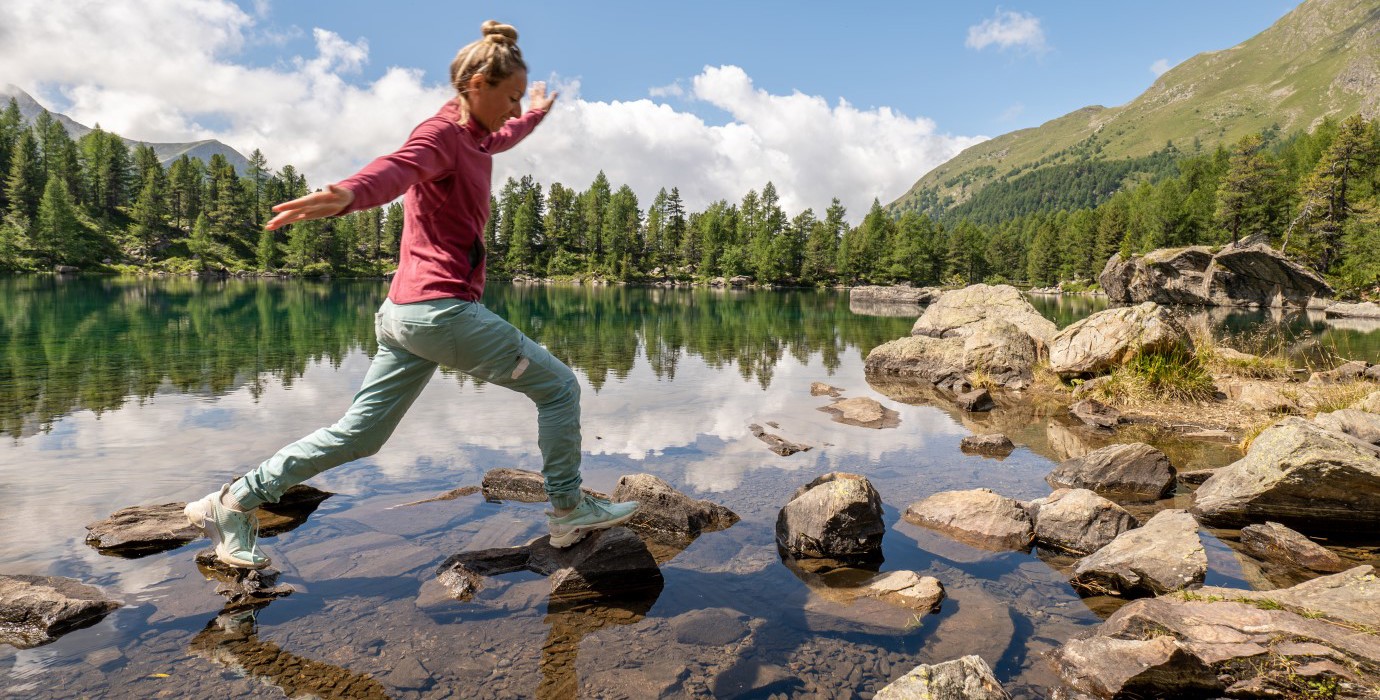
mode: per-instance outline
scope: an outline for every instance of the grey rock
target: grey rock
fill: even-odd
[[[0,575],[0,644],[7,644],[22,649],[48,644],[67,632],[97,623],[109,613],[121,607],[122,603],[108,598],[98,589],[67,578],[24,575]]]
[[[1314,417],[1314,422],[1325,429],[1334,432],[1347,434],[1364,442],[1374,445],[1380,445],[1380,414],[1356,409],[1343,409],[1328,413],[1320,413]]]
[[[1380,391],[1375,391],[1351,406],[1351,408],[1372,413],[1380,413]]]
[[[867,354],[864,365],[865,372],[913,380],[944,388],[952,389],[961,387],[966,390],[967,382],[962,338],[937,338],[925,336],[910,336],[880,344]]]
[[[1241,543],[1246,551],[1258,558],[1280,564],[1321,572],[1339,572],[1347,569],[1346,565],[1338,555],[1307,538],[1303,535],[1278,523],[1266,522],[1245,527],[1240,532]]]
[[[1019,390],[1027,388],[1033,383],[1033,369],[1040,358],[1040,349],[1044,344],[1016,325],[1003,319],[989,318],[973,326],[968,334],[963,337],[963,354],[964,370],[970,375],[982,375],[999,386]]]
[[[1190,594],[1163,596],[1134,601],[1119,609],[1087,638],[1070,641],[1051,655],[1060,674],[1075,690],[1097,697],[1306,697],[1319,688],[1334,687],[1338,698],[1373,697],[1373,682],[1380,670],[1380,639],[1358,630],[1373,629],[1380,620],[1380,583],[1369,565],[1279,590],[1261,592],[1208,586]]]
[[[1327,306],[1324,313],[1328,316],[1366,318],[1375,318],[1380,319],[1380,304],[1373,302],[1349,303],[1337,302]]]
[[[1182,472],[1178,472],[1176,476],[1178,482],[1190,485],[1201,485],[1221,468],[1215,467]]]
[[[883,406],[875,400],[867,397],[856,397],[852,398],[837,400],[828,406],[822,407],[819,410],[834,414],[836,422],[862,427],[879,429],[884,428],[893,428],[899,425],[899,413]]]
[[[1055,651],[1053,659],[1060,674],[1071,686],[1096,698],[1158,698],[1213,697],[1225,687],[1209,666],[1189,651],[1185,644],[1170,636],[1161,636],[1148,639],[1123,639],[1105,636],[1097,636],[1087,639],[1074,639]]]
[[[773,664],[766,664],[748,659],[743,659],[733,666],[715,676],[710,683],[714,697],[728,699],[770,697],[778,693],[790,697],[797,688],[802,685],[802,681],[786,668]]]
[[[1154,354],[1192,348],[1192,342],[1183,327],[1162,307],[1152,302],[1146,302],[1136,306],[1113,308],[1098,312],[1067,327],[1054,336],[1049,347],[1049,365],[1051,370],[1064,377],[1072,377],[1102,374],[1116,368],[1138,354]]]
[[[492,501],[510,501],[534,503],[547,502],[548,497],[545,491],[544,480],[540,473],[528,470],[505,468],[495,468],[485,473],[481,483],[481,489],[485,499]],[[604,497],[604,494],[588,489],[581,489],[588,494]]]
[[[1143,443],[1127,443],[1107,446],[1058,464],[1045,479],[1053,488],[1085,488],[1116,500],[1155,500],[1168,495],[1174,489],[1176,472],[1165,453]]]
[[[1070,412],[1085,424],[1099,429],[1111,429],[1116,427],[1122,420],[1121,412],[1116,409],[1093,399],[1085,399],[1076,402],[1070,406]]]
[[[656,561],[641,538],[627,528],[617,527],[592,533],[571,547],[559,549],[550,545],[547,535],[522,546],[460,553],[445,560],[437,570],[438,581],[458,600],[468,600],[480,589],[483,577],[527,570],[550,578],[552,599],[572,600],[625,596],[661,590],[663,579]]]
[[[730,509],[706,500],[694,499],[676,490],[663,480],[651,474],[637,474],[620,477],[612,497],[614,502],[637,501],[641,504],[637,512],[627,524],[629,528],[646,533],[656,533],[678,539],[694,539],[703,533],[727,529],[739,521],[739,516]]]
[[[971,391],[959,394],[955,398],[956,405],[965,411],[972,412],[986,412],[992,410],[997,407],[989,392],[985,389],[976,389]]]
[[[978,284],[945,293],[928,307],[912,328],[912,334],[934,337],[965,337],[973,332],[982,321],[989,319],[1001,320],[1015,325],[1043,346],[1057,331],[1055,324],[1040,314],[1017,289],[1008,285],[993,286]]]
[[[1306,306],[1316,297],[1330,297],[1333,291],[1320,276],[1261,243],[1247,240],[1225,247],[1215,255],[1207,248],[1201,246],[1175,249],[1161,249],[1142,256],[1124,257],[1118,254],[1109,259],[1098,280],[1114,303],[1138,303],[1149,301],[1165,304],[1182,304],[1216,306],[1250,306],[1259,307]]]
[[[780,512],[776,523],[776,539],[779,547],[796,559],[821,558],[844,561],[879,558],[882,538],[885,532],[880,496],[864,476],[834,471],[822,476],[796,491],[792,498]]]
[[[292,586],[278,583],[279,571],[269,568],[256,570],[233,567],[218,560],[213,549],[198,552],[194,560],[203,573],[209,578],[219,581],[215,593],[226,598],[225,611],[255,609],[264,606],[273,600],[291,595],[295,590]]]
[[[1253,441],[1246,456],[1213,474],[1195,493],[1193,512],[1206,522],[1233,526],[1272,519],[1306,531],[1380,525],[1380,449],[1346,435],[1332,432],[1301,418],[1289,417],[1266,429]]]
[[[1070,582],[1081,591],[1124,596],[1158,595],[1202,584],[1206,575],[1207,561],[1205,550],[1198,533],[1198,524],[1188,512],[1181,510],[1165,510],[1155,515],[1141,527],[1124,532],[1110,543],[1078,562]]]
[[[115,512],[109,518],[86,525],[87,543],[106,554],[135,558],[180,547],[201,537],[200,531],[188,522],[183,512],[185,501],[158,505],[128,507]],[[319,504],[334,494],[301,484],[292,487],[274,504],[264,504],[254,511],[260,522],[261,535],[270,536],[289,531],[303,523]]]
[[[980,656],[971,655],[937,664],[920,664],[900,678],[884,687],[874,696],[874,700],[1009,700],[1010,696],[1000,685],[987,663]]]
[[[1014,449],[1014,445],[1008,437],[999,433],[966,436],[960,442],[960,448],[962,452],[1003,457],[1009,455]]]
[[[1036,541],[1041,545],[1080,555],[1092,554],[1108,544],[1122,533],[1139,526],[1138,520],[1123,508],[1087,489],[1059,489],[1041,501],[1034,517]]]
[[[942,289],[935,287],[884,286],[863,285],[851,288],[849,292],[850,301],[864,301],[925,306],[938,299],[943,293]]]
[[[1357,360],[1351,360],[1343,363],[1331,370],[1313,372],[1310,376],[1308,382],[1313,385],[1323,385],[1347,383],[1365,380],[1371,367],[1369,363]]]
[[[811,385],[811,395],[816,396],[827,395],[833,397],[838,397],[842,390],[822,382],[813,382]]]
[[[1220,387],[1229,399],[1259,412],[1282,414],[1297,414],[1300,410],[1296,391],[1286,391],[1283,385],[1277,383],[1252,380],[1250,381],[1227,381]]]
[[[793,442],[763,428],[754,422],[747,426],[753,437],[767,443],[767,448],[783,457],[788,457],[803,451],[808,451],[814,448],[802,442]]]
[[[933,529],[972,546],[993,551],[1027,549],[1034,537],[1033,525],[1026,511],[1018,501],[998,495],[990,489],[941,492],[914,503],[907,507],[904,517],[907,521]]]

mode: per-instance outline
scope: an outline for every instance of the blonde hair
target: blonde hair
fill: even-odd
[[[491,86],[498,83],[520,70],[525,72],[527,67],[517,44],[518,33],[514,27],[489,19],[481,25],[481,38],[461,48],[452,62],[450,70],[451,82],[463,106],[465,96],[475,75],[482,75]]]

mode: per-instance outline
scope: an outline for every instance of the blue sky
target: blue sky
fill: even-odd
[[[524,144],[495,160],[495,179],[528,174],[582,189],[603,169],[614,184],[628,183],[646,204],[661,187],[679,187],[692,209],[774,182],[789,214],[810,206],[819,212],[838,196],[856,221],[875,197],[885,203],[899,196],[923,173],[981,139],[1041,123],[1088,104],[1117,105],[1136,97],[1164,69],[1199,52],[1229,48],[1264,29],[1295,6],[1281,0],[1133,3],[1065,2],[869,3],[842,9],[838,3],[414,2],[239,0],[122,1],[6,0],[0,7],[0,83],[11,82],[80,121],[150,142],[217,138],[245,152],[260,147],[274,167],[291,162],[316,186],[346,177],[370,159],[394,149],[412,128],[449,97],[446,69],[457,48],[477,37],[481,22],[492,17],[516,25],[534,79],[552,79],[564,92],[556,109]]]

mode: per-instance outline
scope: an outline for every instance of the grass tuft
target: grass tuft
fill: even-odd
[[[1195,353],[1179,348],[1165,353],[1139,354],[1112,373],[1107,380],[1096,387],[1093,392],[1109,403],[1124,405],[1159,400],[1196,403],[1212,399],[1217,391],[1211,376]]]

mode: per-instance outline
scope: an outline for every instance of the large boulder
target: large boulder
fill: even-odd
[[[963,341],[956,338],[937,338],[925,336],[909,336],[884,343],[872,349],[866,357],[864,367],[866,373],[888,375],[922,382],[953,391],[962,391],[968,387],[964,358]]]
[[[779,513],[776,526],[776,540],[782,551],[797,559],[831,559],[843,562],[878,559],[881,553],[881,542],[885,529],[880,496],[867,479],[860,475],[841,472],[833,472],[820,477],[797,490],[791,499]]]
[[[993,550],[1023,550],[1028,548],[1034,536],[1033,524],[1019,501],[1001,496],[988,489],[981,488],[972,490],[940,492],[910,505],[903,516],[907,521],[938,531],[965,543],[979,548]]]
[[[1098,551],[1124,532],[1139,526],[1138,520],[1123,508],[1087,489],[1059,489],[1043,499],[1035,501],[1032,508],[1035,525],[1034,534],[1039,545],[1079,555],[1086,555]]]
[[[1052,370],[1062,376],[1069,377],[1102,374],[1119,366],[1138,354],[1167,352],[1179,349],[1191,349],[1192,342],[1184,329],[1164,308],[1153,302],[1145,302],[1135,306],[1112,308],[1096,313],[1069,326],[1053,337],[1049,349],[1049,363]]]
[[[1003,319],[989,318],[973,326],[970,333],[963,338],[963,360],[965,372],[971,375],[981,375],[1001,386],[1017,390],[1029,387],[1033,382],[1033,369],[1039,359],[1042,342],[1015,324]]]
[[[1226,247],[1215,254],[1202,246],[1157,250],[1142,256],[1124,257],[1118,254],[1109,259],[1098,280],[1112,301],[1118,303],[1137,303],[1152,301],[1163,304],[1184,304],[1213,306],[1304,307],[1314,298],[1331,296],[1333,290],[1320,276],[1260,242],[1243,241]]]
[[[1171,509],[1159,512],[1141,527],[1124,532],[1107,545],[1081,560],[1075,566],[1071,580],[1075,588],[1087,593],[1125,596],[1158,595],[1199,585],[1204,581],[1207,570],[1206,552],[1198,533],[1198,524],[1187,511]]]
[[[978,655],[969,655],[961,658],[937,664],[920,664],[900,678],[879,690],[873,697],[877,700],[1007,700],[1011,697],[1000,685],[987,663]]]
[[[1205,277],[1205,289],[1209,304],[1217,306],[1304,307],[1313,297],[1331,297],[1333,290],[1320,275],[1293,261],[1263,243],[1243,241],[1225,247],[1215,255]]]
[[[1155,500],[1170,495],[1175,485],[1176,472],[1165,453],[1144,443],[1127,443],[1107,446],[1058,464],[1045,479],[1054,488],[1090,489],[1101,495],[1119,500]]]
[[[1305,530],[1330,530],[1380,525],[1380,451],[1376,447],[1294,416],[1277,422],[1254,439],[1245,457],[1219,470],[1196,491],[1193,512],[1207,523],[1231,526],[1273,520]]]
[[[111,612],[121,607],[121,603],[109,599],[98,589],[67,578],[24,575],[0,575],[0,644],[8,644],[22,649],[47,644],[67,632],[94,624]]]
[[[645,473],[620,477],[611,499],[616,502],[637,501],[641,504],[637,512],[627,524],[629,528],[679,539],[694,539],[703,533],[726,529],[739,521],[739,516],[730,509],[706,500],[696,500],[678,491],[658,477]]]
[[[1151,301],[1165,304],[1202,305],[1207,302],[1202,292],[1204,275],[1213,258],[1210,249],[1200,246],[1156,250],[1141,256],[1126,257],[1119,253],[1113,255],[1108,261],[1099,277],[1099,283],[1111,301],[1118,303],[1136,303]]]
[[[1003,320],[1014,325],[1043,345],[1056,333],[1057,326],[1039,313],[1016,288],[1006,285],[993,286],[978,284],[945,293],[927,308],[912,328],[912,334],[934,337],[965,337],[974,332],[982,321],[989,319]]]
[[[1119,609],[1087,637],[1071,640],[1051,654],[1059,674],[1075,691],[1099,698],[1166,697],[1325,697],[1348,698],[1374,697],[1374,680],[1380,673],[1380,639],[1363,631],[1380,627],[1380,585],[1371,566],[1363,566],[1284,589],[1261,591],[1208,587],[1189,594],[1164,596],[1134,601]]]

